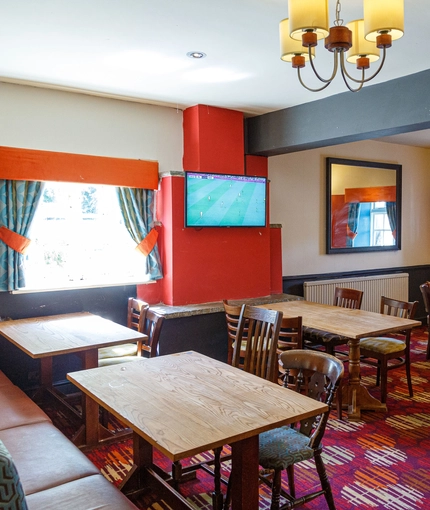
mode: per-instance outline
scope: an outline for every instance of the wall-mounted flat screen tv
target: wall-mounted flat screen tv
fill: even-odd
[[[212,173],[190,172],[185,172],[185,227],[266,227],[266,211],[267,181],[266,177],[257,177],[242,175],[232,175]]]

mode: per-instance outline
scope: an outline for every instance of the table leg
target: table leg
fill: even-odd
[[[47,357],[40,358],[40,383],[42,388],[46,389],[52,387],[52,366],[53,362],[51,356]]]
[[[259,507],[259,481],[258,477],[259,465],[258,460],[259,440],[258,435],[231,444],[232,452],[232,459],[231,484],[233,488],[232,493],[232,510],[257,510]]]
[[[83,392],[82,393],[82,425],[73,438],[73,442],[78,445],[95,446],[99,441],[99,407],[97,403]],[[83,370],[98,367],[98,349],[91,349],[83,352]]]
[[[351,421],[359,421],[361,417],[361,410],[387,411],[387,406],[369,394],[368,390],[361,384],[360,377],[360,356],[359,339],[352,339],[348,341],[349,349],[349,378],[348,385],[343,386],[343,391],[342,400],[348,404],[348,419]]]
[[[121,484],[120,489],[132,499],[138,499],[139,495],[142,491],[151,491],[157,495],[157,500],[166,502],[172,509],[179,510],[192,510],[194,509],[179,492],[175,491],[167,481],[173,481],[169,475],[153,464],[153,446],[133,431],[133,466]]]

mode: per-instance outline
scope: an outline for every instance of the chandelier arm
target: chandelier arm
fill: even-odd
[[[349,76],[346,72],[343,65],[341,67],[341,74],[344,82],[348,89],[352,92],[356,92],[360,91],[364,84],[364,74],[365,72],[363,68],[362,70],[362,75],[363,81],[359,82],[359,86],[357,88],[353,88],[348,81]],[[358,82],[358,79],[353,81]]]
[[[337,73],[338,67],[338,55],[336,50],[334,53],[334,62],[333,71],[331,76],[329,79],[325,79],[320,76],[315,67],[313,63],[313,59],[311,53],[311,48],[310,46],[308,50],[309,52],[309,61],[312,69],[314,73],[318,79],[320,81],[327,84],[327,85],[331,83],[335,77]],[[314,91],[322,90],[324,89],[317,89]]]
[[[364,70],[363,68],[362,78],[363,79],[359,80],[349,75],[349,74],[346,69],[343,52],[342,54],[341,59],[341,66],[342,74],[345,73],[345,74],[348,79],[357,83],[361,83],[362,84],[366,83],[370,81],[377,76],[382,69],[383,66],[385,62],[386,56],[386,49],[387,48],[383,47],[383,52],[382,59],[378,68],[374,73],[374,74],[366,78],[364,78]]]
[[[331,81],[329,81],[319,88],[314,89],[307,86],[302,79],[300,71],[300,68],[297,68],[298,74],[298,78],[301,85],[306,89],[312,92],[318,92],[323,90],[328,87],[331,83]]]

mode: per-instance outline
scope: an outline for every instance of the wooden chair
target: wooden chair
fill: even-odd
[[[319,349],[323,348],[329,354],[335,355],[335,346],[347,344],[348,342],[348,338],[343,336],[320,330],[314,328],[304,327],[303,332],[304,344],[306,348],[313,349]],[[363,296],[363,292],[359,290],[340,287],[336,287],[334,294],[333,305],[353,309],[360,309]]]
[[[283,317],[282,320],[279,336],[277,353],[278,359],[283,352],[294,349],[303,349],[302,319],[302,316],[296,317]],[[285,376],[285,372],[282,367],[282,364],[279,359],[279,381],[281,384]]]
[[[262,433],[259,437],[259,464],[270,475],[260,474],[261,481],[272,487],[272,495],[271,510],[279,510],[281,495],[287,499],[287,504],[281,508],[294,508],[314,499],[319,496],[324,495],[330,510],[335,510],[335,505],[330,484],[326,472],[322,457],[322,442],[332,403],[344,370],[342,362],[335,357],[322,352],[301,350],[292,350],[281,353],[281,361],[286,374],[284,386],[289,387],[314,399],[324,402],[328,405],[328,411],[320,415],[289,426],[285,426]],[[296,497],[296,490],[294,480],[294,465],[301,461],[307,461],[314,458],[317,471],[320,479],[321,489]],[[287,469],[289,492],[284,491],[281,487],[283,469]],[[235,489],[229,481],[224,510],[229,508],[231,491]]]
[[[242,369],[248,372],[273,382],[277,382],[278,376],[278,358],[277,354],[279,335],[283,314],[279,312],[272,310],[260,308],[248,305],[243,305],[239,319],[238,327],[235,339],[232,360],[232,365]],[[245,338],[246,345],[241,344]]]
[[[233,366],[277,383],[278,375],[278,360],[277,356],[278,340],[282,317],[282,313],[246,305],[229,305],[225,299],[223,303],[226,314],[229,346],[229,360]],[[214,476],[214,483],[215,489],[212,496],[212,503],[214,510],[221,510],[223,506],[223,497],[220,486],[222,480],[220,467],[222,462],[230,459],[232,455],[227,455],[221,458],[222,447],[214,450],[214,457],[211,463],[214,467],[210,471]],[[176,486],[182,473],[202,468],[209,472],[208,463],[203,463],[183,468],[179,462],[175,462],[172,468],[173,477]]]
[[[147,335],[148,339],[146,343],[142,343],[142,353],[147,353],[147,357],[153,357],[157,356],[159,351],[158,346],[165,317],[161,315],[154,311],[149,308],[144,319],[143,333]]]
[[[413,391],[410,370],[410,340],[411,330],[409,329],[400,334],[404,335],[404,340],[385,336],[364,338],[360,340],[360,361],[367,365],[375,366],[377,369],[376,387],[380,385],[381,391],[381,402],[386,404],[387,392],[387,375],[388,371],[405,365],[409,395],[413,397]],[[408,302],[393,299],[382,296],[380,313],[405,318],[413,319],[415,315],[418,301]]]
[[[242,309],[242,305],[237,305],[229,304],[227,300],[223,300],[223,304],[225,313],[227,327],[228,343],[228,350],[227,363],[231,365],[232,361],[234,345],[238,327],[240,314]],[[245,345],[246,340],[244,337],[243,344]],[[243,336],[246,337],[246,329]]]
[[[427,316],[428,339],[426,354],[426,360],[430,359],[430,282],[425,282],[424,284],[420,285],[420,289],[423,297],[425,309]]]
[[[304,327],[303,329],[304,347],[310,349],[319,350],[322,348],[329,354],[333,355],[338,354],[345,361],[349,360],[345,353],[335,351],[337,346],[348,344],[349,338],[314,328]],[[341,287],[336,287],[334,292],[333,305],[346,308],[355,309],[360,309],[362,304],[363,292],[357,289],[353,289]],[[341,387],[337,393],[337,409],[338,419],[342,419],[342,391]]]
[[[129,343],[111,347],[102,348],[98,350],[99,366],[103,366],[120,363],[132,360],[136,357],[140,357],[142,352],[142,342]],[[148,303],[138,299],[129,297],[128,301],[127,312],[127,327],[131,328],[143,333],[144,325],[144,321],[149,307]]]

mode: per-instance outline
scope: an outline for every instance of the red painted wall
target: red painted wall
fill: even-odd
[[[157,217],[161,222],[159,244],[163,265],[164,278],[154,285],[140,286],[137,295],[150,303],[159,295],[162,303],[175,306],[218,301],[225,299],[239,299],[263,296],[282,292],[280,229],[262,228],[184,228],[184,175],[178,174],[163,176],[157,198]],[[267,157],[244,156],[243,115],[239,112],[199,105],[184,111],[184,151],[183,162],[184,170],[240,174],[245,174],[245,161],[247,175],[267,176]]]
[[[270,228],[184,228],[184,177],[170,176],[163,178],[162,189],[172,193],[172,215],[163,217],[163,228],[172,235],[172,242],[166,252],[166,257],[169,261],[166,266],[164,300],[166,304],[177,305],[198,303],[269,295],[271,290],[270,251]]]
[[[283,292],[282,267],[282,246],[281,227],[270,227],[270,259],[271,281],[271,294],[278,294]]]
[[[183,169],[193,171],[240,174],[244,174],[244,137],[243,114],[236,111],[202,105],[198,105],[185,110],[183,116],[184,142]]]

